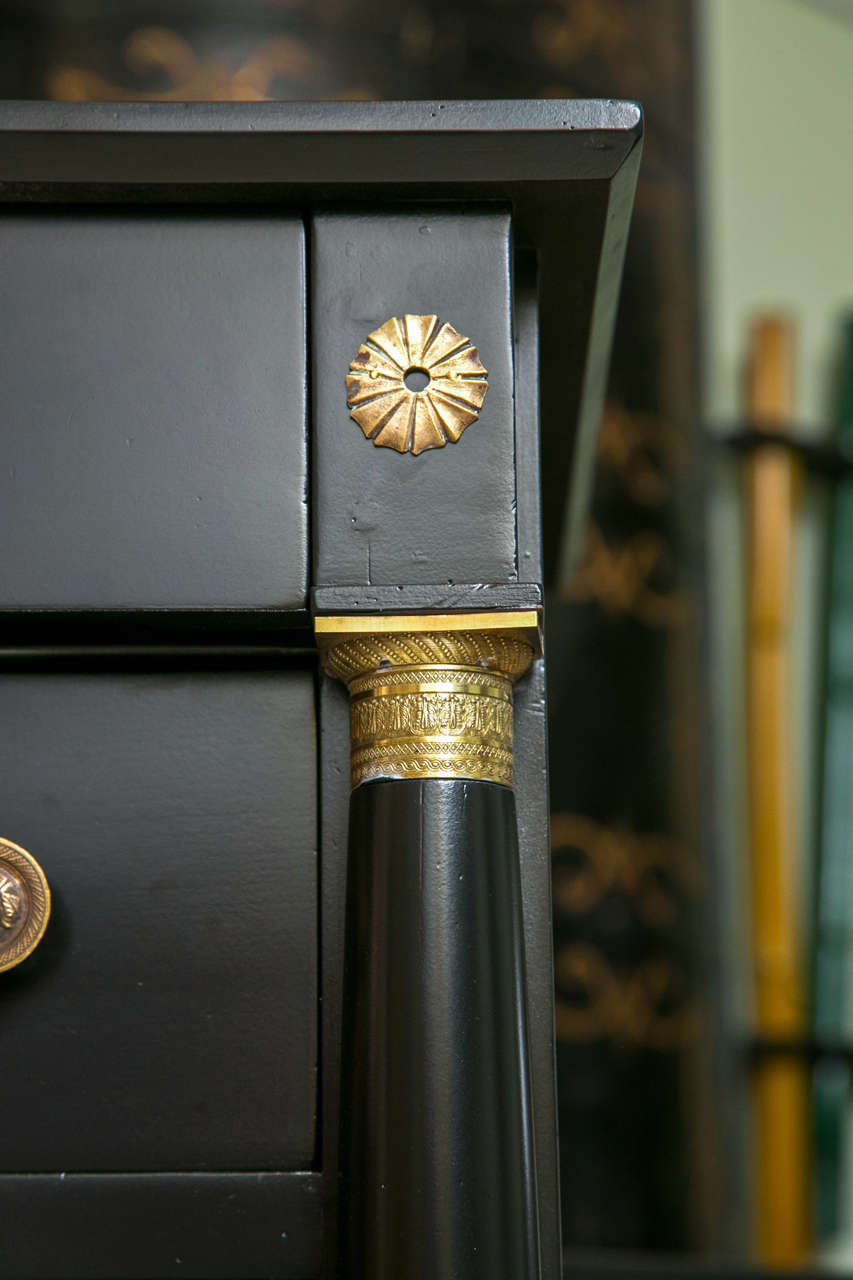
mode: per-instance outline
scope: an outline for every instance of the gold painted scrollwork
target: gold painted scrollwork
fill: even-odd
[[[637,914],[653,927],[663,927],[675,923],[683,900],[695,898],[701,890],[703,881],[700,865],[678,842],[665,835],[635,833],[625,827],[601,824],[583,815],[557,812],[551,816],[551,845],[553,860],[553,894],[556,907],[572,916],[591,911],[608,892],[620,892],[629,898]]]
[[[224,52],[201,57],[180,33],[168,27],[146,26],[132,30],[124,44],[123,59],[130,76],[142,80],[153,78],[161,82],[163,88],[147,89],[140,84],[130,85],[109,79],[92,69],[77,65],[60,65],[49,73],[46,87],[49,98],[68,101],[264,101],[280,96],[273,91],[277,81],[297,81],[313,79],[325,69],[324,60],[303,41],[291,36],[279,35],[267,39],[241,61],[232,59]],[[347,96],[373,96],[355,92]]]
[[[685,597],[660,584],[671,576],[673,568],[672,552],[665,540],[657,533],[649,531],[638,533],[624,543],[614,543],[607,540],[600,529],[594,524],[588,528],[585,553],[579,570],[570,581],[564,599],[575,602],[596,602],[606,613],[631,615],[648,627],[674,627],[684,622],[686,615]]]
[[[617,973],[598,947],[578,942],[559,948],[555,958],[557,987],[556,1026],[558,1041],[584,1043],[605,1039],[631,1046],[642,1046],[663,1051],[680,1048],[694,1040],[701,1030],[701,1011],[687,993],[684,973],[665,957],[648,959],[625,975]]]

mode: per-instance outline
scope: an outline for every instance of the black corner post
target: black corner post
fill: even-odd
[[[536,612],[488,614],[318,618],[315,624],[327,671],[346,682],[350,693],[352,770],[343,1079],[341,1277],[358,1280],[537,1280],[539,1251],[512,749],[512,684],[527,668],[539,641]]]

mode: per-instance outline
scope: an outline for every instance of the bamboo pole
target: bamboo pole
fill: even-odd
[[[758,448],[746,462],[747,574],[747,755],[752,872],[752,914],[757,1032],[762,1041],[795,1041],[807,1037],[806,981],[797,886],[791,732],[791,654],[793,525],[798,467],[790,450]],[[779,1053],[759,1059],[754,1076],[758,1253],[764,1263],[781,1266],[796,1265],[808,1254],[811,1238],[809,1067],[803,1056]],[[747,388],[747,413],[752,426],[770,433],[785,434],[792,417],[793,330],[785,318],[768,314],[755,322],[751,335]]]

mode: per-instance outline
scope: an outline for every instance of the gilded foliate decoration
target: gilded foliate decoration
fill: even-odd
[[[475,676],[481,680],[490,672],[498,673],[511,681],[518,679],[529,666],[533,651],[530,641],[522,636],[496,631],[417,631],[367,635],[355,634],[328,648],[325,657],[326,668],[332,675],[348,684],[351,693],[357,693],[372,682],[388,683],[392,669],[416,666],[435,668],[473,668]],[[394,678],[400,678],[395,669]]]
[[[510,680],[503,676],[489,676],[476,672],[463,673],[480,679],[456,680],[457,668],[410,668],[406,673],[409,683],[402,685],[375,684],[350,697],[353,784],[379,777],[476,777],[513,785],[513,710]]]
[[[478,418],[487,390],[487,372],[473,343],[435,315],[408,315],[392,318],[367,336],[351,363],[347,380],[347,405],[366,438],[376,445],[416,455],[458,441],[463,431]]]
[[[327,671],[347,684],[350,696],[352,786],[379,778],[470,778],[513,785],[513,683],[525,672],[533,656],[533,645],[522,631],[496,627],[492,630],[418,630],[341,636],[332,640],[323,655]]]

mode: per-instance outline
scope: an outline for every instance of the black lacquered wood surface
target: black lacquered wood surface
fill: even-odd
[[[65,1172],[52,1174],[0,1175],[0,1201],[3,1207],[3,1244],[0,1253],[0,1274],[13,1280],[124,1280],[248,1280],[303,1280],[320,1275],[325,1230],[322,1177],[319,1173],[208,1173],[191,1176],[179,1173],[107,1175]]]
[[[516,579],[514,392],[511,333],[510,222],[509,213],[438,212],[427,206],[413,211],[317,215],[311,224],[312,312],[324,320],[314,328],[312,382],[315,421],[313,479],[320,520],[315,521],[315,583],[319,586],[386,586],[440,583],[502,583]],[[488,390],[479,418],[468,426],[459,440],[418,456],[371,444],[351,417],[345,395],[344,375],[366,337],[393,316],[435,314],[472,341],[488,372]]]
[[[303,227],[299,217],[216,210],[5,210],[0,211],[0,370],[3,466],[0,470],[0,610],[218,610],[304,609],[307,588],[306,342]],[[40,633],[62,619],[39,616]]]
[[[345,1031],[344,1254],[349,1280],[530,1280],[539,1273],[515,805],[512,790],[492,783],[439,779],[372,782],[354,791],[351,804],[347,988],[350,1025]]]
[[[165,671],[150,661],[107,671],[46,667],[0,674],[0,823],[41,862],[53,891],[54,913],[42,943],[25,963],[5,974],[0,995],[0,1051],[11,1104],[5,1108],[0,1147],[0,1172],[20,1174],[311,1169],[314,1164],[317,1105],[317,840],[314,688],[311,669],[194,669],[193,660]],[[3,1225],[0,1276],[17,1275],[12,1263],[23,1247],[21,1221],[15,1216]]]

